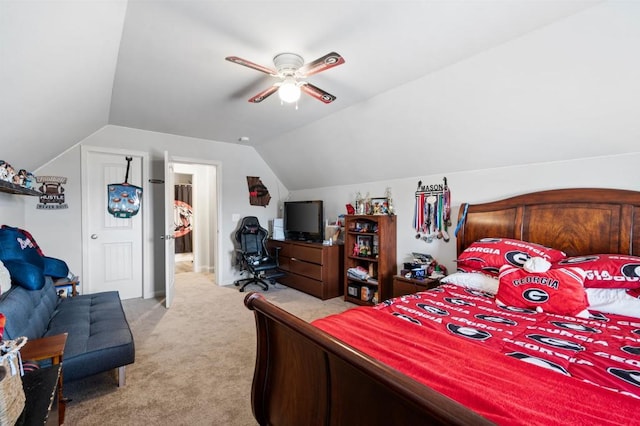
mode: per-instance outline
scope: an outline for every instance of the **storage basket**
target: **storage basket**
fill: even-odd
[[[19,350],[27,342],[27,337],[22,337],[15,340],[2,341],[0,345],[0,426],[13,426],[22,413],[25,403],[25,396],[22,384],[22,362]]]

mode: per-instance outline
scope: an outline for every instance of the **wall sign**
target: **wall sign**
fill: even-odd
[[[253,205],[263,206],[266,207],[269,203],[271,197],[267,188],[262,182],[259,177],[255,177],[247,176],[250,204]]]
[[[37,205],[37,209],[67,209],[68,207],[65,201],[64,186],[67,181],[67,177],[51,176],[36,176],[37,189],[42,193],[39,198],[39,204]]]

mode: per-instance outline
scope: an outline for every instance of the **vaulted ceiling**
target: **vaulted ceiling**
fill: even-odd
[[[353,111],[401,111],[406,105],[387,94],[397,91],[413,101],[407,115],[414,116],[422,93],[405,93],[411,83],[591,8],[603,2],[574,0],[360,1],[203,1],[177,0],[45,1],[1,0],[0,7],[0,131],[2,159],[33,170],[107,124],[117,125],[217,141],[253,145],[291,189],[337,184],[338,169],[325,174],[323,167],[308,167],[309,157],[331,137],[334,144],[364,154],[371,148],[367,122],[352,123]],[[310,61],[332,51],[342,54],[346,63],[308,78],[311,83],[338,97],[336,101],[326,105],[304,94],[297,107],[282,105],[275,95],[256,105],[247,100],[276,81],[271,76],[225,61],[225,56],[234,55],[271,67],[274,54],[294,51]],[[388,152],[378,142],[375,155],[383,164],[388,155],[403,149],[393,139],[396,129],[391,128],[384,138],[389,139]],[[402,177],[402,165],[398,163],[394,173],[368,174],[350,173],[352,181]],[[325,164],[342,154],[334,151],[321,160]],[[287,149],[293,137],[298,146]],[[239,142],[240,137],[248,137],[250,142]],[[341,168],[350,163],[338,161]]]

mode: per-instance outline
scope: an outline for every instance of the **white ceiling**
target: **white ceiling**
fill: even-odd
[[[107,124],[234,143],[246,135],[269,163],[268,145],[284,135],[306,128],[346,109],[375,102],[377,96],[589,8],[600,1],[559,0],[373,1],[195,1],[186,0],[70,1],[0,1],[0,137],[3,159],[27,169],[34,169]],[[225,61],[230,54],[271,67],[274,54],[287,51],[300,54],[308,62],[334,50],[342,55],[347,63],[308,78],[311,83],[338,97],[328,106],[304,94],[296,111],[291,105],[281,105],[276,94],[257,105],[246,100],[275,82],[271,76]],[[300,187],[277,163],[273,162],[274,171],[291,187]]]

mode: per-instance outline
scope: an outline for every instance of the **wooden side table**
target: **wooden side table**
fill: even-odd
[[[68,334],[63,332],[62,334],[54,335],[32,340],[28,340],[24,347],[20,351],[22,359],[36,361],[47,359],[51,359],[53,365],[60,365],[63,361],[64,350]],[[61,369],[58,378],[58,410],[59,424],[63,424],[65,415],[66,401],[63,395],[63,375]]]
[[[440,283],[437,279],[427,278],[421,279],[411,278],[407,278],[403,276],[397,275],[393,277],[393,297],[397,297],[410,294],[413,294],[420,291],[425,291],[429,289],[437,287]]]

